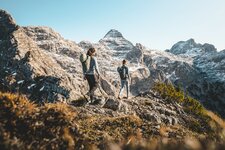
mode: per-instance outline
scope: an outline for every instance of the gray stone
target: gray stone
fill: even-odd
[[[135,48],[131,51],[127,53],[126,58],[127,59],[131,62],[134,63],[138,63],[142,64],[143,62],[143,53],[142,49],[143,51],[143,46],[140,44],[136,44]]]
[[[11,33],[17,29],[18,27],[15,22],[14,20],[9,13],[3,10],[0,10],[0,32],[1,38],[5,38],[4,39]]]
[[[165,117],[165,123],[169,125],[172,125],[172,121],[173,121],[171,117],[167,117],[166,119]]]
[[[148,121],[154,122],[158,124],[161,124],[162,121],[161,121],[160,117],[155,114],[151,113],[147,113],[146,115],[145,113],[145,119],[150,120]]]
[[[174,125],[178,124],[178,118],[172,117],[172,125]]]
[[[114,86],[105,79],[103,78],[100,79],[100,84],[105,93],[111,96],[115,96],[115,93]]]
[[[106,108],[114,110],[114,111],[119,110],[120,104],[120,102],[119,101],[115,99],[109,98],[110,99],[106,100],[106,102],[103,106],[103,108]]]

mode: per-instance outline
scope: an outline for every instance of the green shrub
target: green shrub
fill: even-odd
[[[183,106],[186,111],[186,112],[190,113],[194,113],[194,114],[199,116],[200,115],[204,115],[205,113],[205,109],[201,104],[200,102],[193,98],[189,96],[186,96],[183,90],[179,89],[181,88],[176,89],[172,84],[156,83],[153,89],[155,91],[163,98],[171,102],[171,101],[175,101]]]

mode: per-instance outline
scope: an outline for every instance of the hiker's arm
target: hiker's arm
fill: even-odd
[[[95,69],[98,75],[100,76],[100,73],[97,60],[95,57],[95,67],[96,65]]]
[[[84,80],[86,80],[85,73],[84,69],[85,71],[83,64],[82,65],[83,76]]]
[[[131,80],[129,70],[129,68],[127,68],[127,70],[128,80]]]
[[[82,63],[82,69],[83,75],[85,75],[84,66]]]

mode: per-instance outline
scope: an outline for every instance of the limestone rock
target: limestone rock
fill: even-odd
[[[120,103],[118,100],[109,98],[104,105],[103,108],[106,108],[111,109],[115,111],[119,109]]]

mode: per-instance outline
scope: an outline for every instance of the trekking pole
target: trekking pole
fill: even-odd
[[[81,93],[85,99],[87,102],[88,100],[88,99],[82,91]]]

